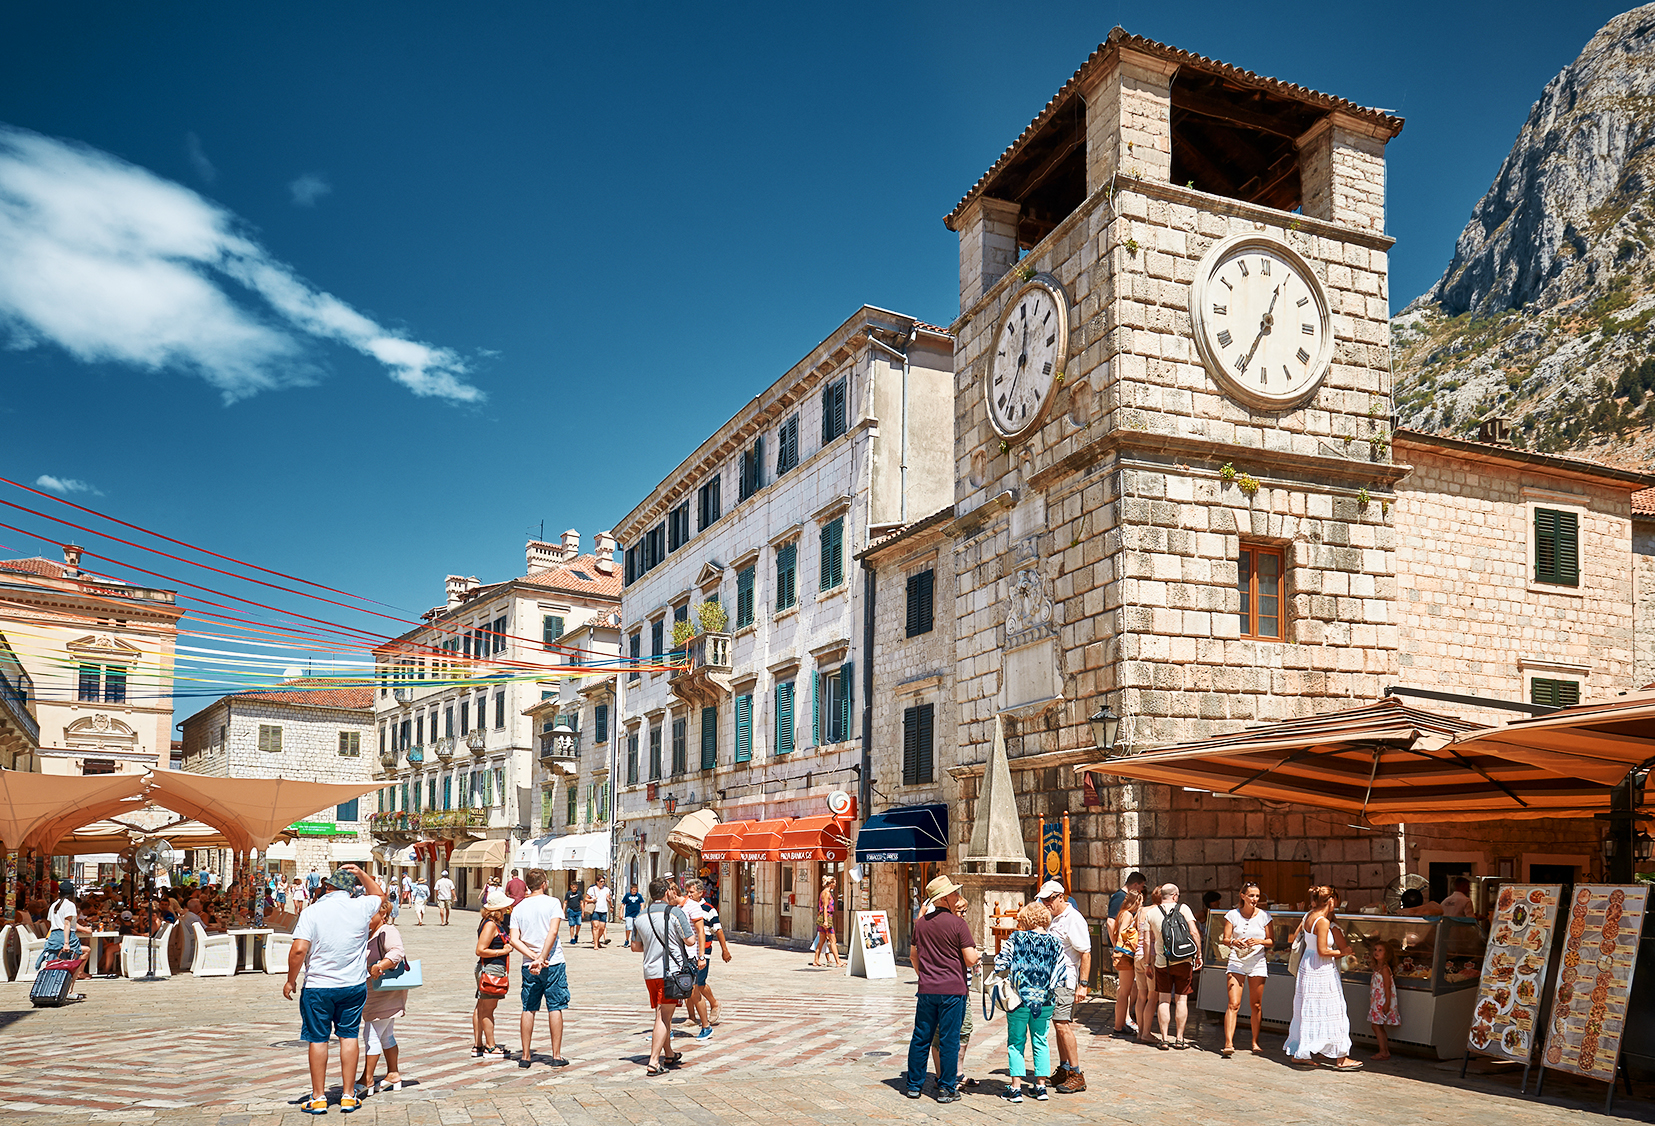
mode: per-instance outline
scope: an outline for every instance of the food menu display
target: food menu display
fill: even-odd
[[[1574,889],[1569,903],[1563,956],[1544,1056],[1544,1066],[1612,1083],[1620,1051],[1648,891],[1646,886],[1579,885]]]
[[[1502,887],[1490,917],[1490,929],[1469,1038],[1473,1050],[1526,1062],[1530,1061],[1558,915],[1561,885],[1508,884]]]

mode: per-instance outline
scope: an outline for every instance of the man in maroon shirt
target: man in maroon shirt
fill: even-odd
[[[511,877],[504,889],[505,894],[510,898],[514,907],[528,896],[528,888],[526,882],[521,878],[519,869],[514,868],[511,872]]]
[[[936,908],[915,922],[912,944],[912,962],[919,978],[913,1031],[908,1056],[905,1095],[912,1099],[919,1099],[926,1074],[927,1059],[933,1039],[937,1039],[940,1063],[936,1100],[942,1104],[958,1101],[960,1031],[968,996],[967,975],[980,961],[980,953],[962,916],[966,907],[958,884],[940,875],[926,886],[926,900]]]

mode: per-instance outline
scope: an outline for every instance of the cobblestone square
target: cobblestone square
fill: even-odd
[[[568,952],[573,1004],[566,1017],[565,1069],[550,1068],[544,1018],[537,1029],[535,1066],[469,1059],[474,913],[456,912],[453,926],[402,927],[411,957],[422,959],[425,982],[396,1026],[408,1089],[369,1096],[353,1121],[366,1124],[565,1123],[574,1126],[812,1121],[827,1126],[885,1120],[1008,1121],[1028,1115],[1062,1122],[1162,1120],[1171,1101],[1192,1122],[1508,1123],[1522,1126],[1600,1118],[1603,1086],[1550,1075],[1544,1101],[1519,1095],[1517,1071],[1479,1062],[1462,1082],[1458,1063],[1400,1057],[1352,1075],[1294,1070],[1279,1055],[1280,1037],[1266,1036],[1270,1055],[1220,1060],[1216,1025],[1200,1028],[1198,1052],[1163,1053],[1110,1037],[1112,1002],[1092,1000],[1080,1010],[1088,1092],[1013,1107],[996,1098],[1006,1074],[1002,1019],[978,1025],[964,1071],[979,1082],[958,1105],[906,1101],[899,1095],[914,994],[911,971],[900,965],[896,980],[863,980],[809,967],[807,953],[771,947],[734,945],[732,963],[715,962],[712,978],[723,1016],[709,1041],[696,1042],[693,1026],[679,1025],[674,1046],[685,1054],[684,1067],[653,1080],[643,1075],[649,1023],[638,957],[620,945]],[[86,1001],[60,1010],[31,1009],[25,985],[0,985],[0,1117],[23,1126],[67,1126],[98,1122],[248,1126],[305,1121],[296,1103],[308,1088],[295,1004],[281,1000],[281,976],[247,974],[228,979],[177,977],[154,985],[101,979],[85,983]],[[1631,1121],[1655,1121],[1654,1083],[1636,1081],[1636,1098],[1618,1097],[1614,1113]],[[515,995],[501,1002],[500,1042],[518,1048]]]

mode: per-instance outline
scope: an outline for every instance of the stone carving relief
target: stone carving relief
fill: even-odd
[[[70,749],[137,750],[138,736],[134,729],[120,720],[103,713],[97,713],[74,721],[65,728],[65,743]]]
[[[1055,604],[1051,578],[1046,574],[1039,555],[1039,535],[1025,537],[1015,545],[1014,562],[1005,623],[1005,647],[1010,649],[1056,635]]]

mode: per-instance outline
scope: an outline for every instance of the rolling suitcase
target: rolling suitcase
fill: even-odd
[[[66,1003],[72,991],[77,973],[83,961],[82,957],[49,961],[40,968],[31,987],[30,999],[34,1007],[59,1007]]]

